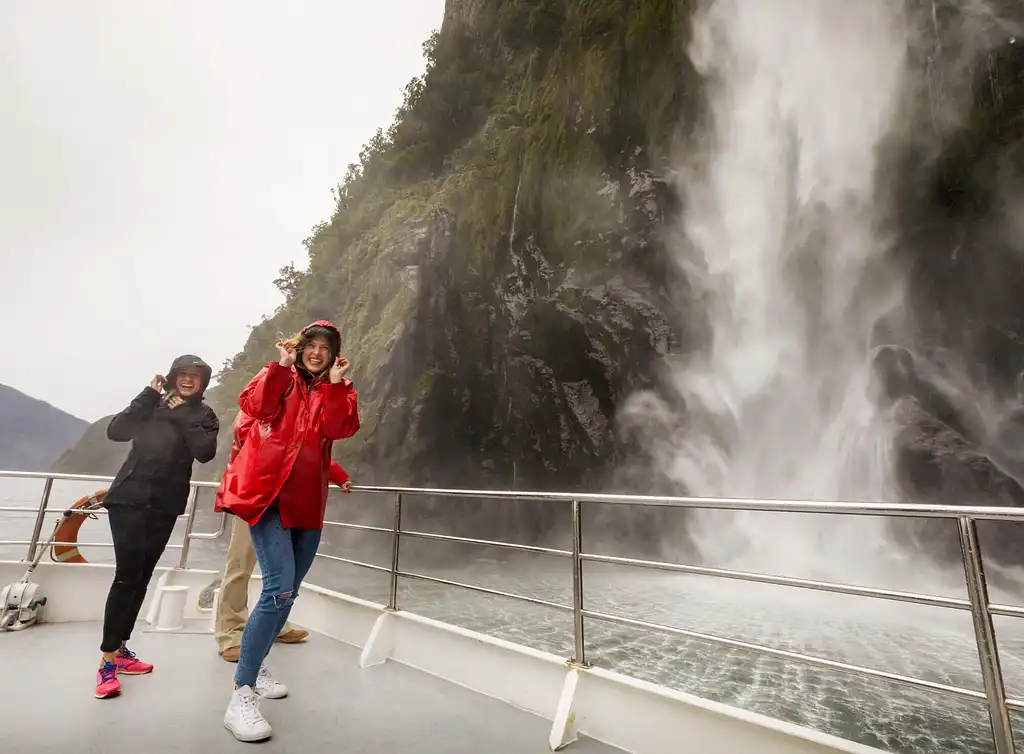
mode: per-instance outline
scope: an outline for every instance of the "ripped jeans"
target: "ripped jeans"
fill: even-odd
[[[262,593],[249,617],[242,635],[239,660],[235,677],[235,685],[254,687],[261,665],[270,651],[274,641],[287,619],[301,583],[313,563],[321,537],[321,530],[283,529],[279,512],[275,505],[266,510],[257,522],[249,528],[262,576]]]

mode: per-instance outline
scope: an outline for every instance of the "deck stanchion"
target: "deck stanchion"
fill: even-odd
[[[573,499],[572,504],[572,538],[573,596],[574,650],[574,656],[571,661],[574,665],[588,667],[585,649],[583,604],[583,578],[581,552],[582,531],[580,501]]]
[[[991,614],[987,586],[976,521],[968,516],[962,516],[957,519],[968,594],[971,604],[971,610],[996,754],[1014,754],[1015,746],[994,627]]]
[[[388,610],[397,610],[397,592],[401,528],[402,494],[395,492],[392,534],[392,559],[390,571],[390,576]]]
[[[187,504],[187,517],[182,547],[177,568],[182,569],[186,568],[189,552],[192,533],[197,510],[197,506],[198,486],[192,485]]]
[[[29,546],[26,561],[31,563],[35,558],[40,537],[48,505],[53,483],[53,477],[47,476],[45,479],[44,484]]]

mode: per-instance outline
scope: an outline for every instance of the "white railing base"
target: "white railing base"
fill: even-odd
[[[384,663],[393,652],[394,644],[394,616],[388,611],[378,616],[362,649],[359,662],[361,669]]]
[[[549,738],[549,746],[552,751],[558,751],[579,739],[576,725],[576,716],[573,708],[573,704],[579,680],[579,670],[573,666],[566,674],[562,692],[557,705]]]
[[[216,633],[217,614],[220,596],[220,588],[218,588],[213,590],[209,624],[208,628],[208,632],[212,634]]]
[[[184,611],[189,590],[187,586],[171,586],[162,587],[158,596],[159,606],[155,628],[159,631],[176,631],[184,628]]]

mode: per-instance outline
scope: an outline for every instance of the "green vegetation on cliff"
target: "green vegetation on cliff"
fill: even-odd
[[[619,186],[667,155],[676,127],[695,111],[689,86],[695,81],[684,52],[690,6],[677,0],[449,1],[444,27],[424,44],[427,72],[409,83],[394,124],[371,139],[336,191],[337,211],[308,237],[309,271],[285,268],[277,282],[287,299],[274,315],[255,327],[245,348],[226,366],[212,400],[228,426],[239,390],[270,357],[277,332],[290,333],[315,318],[328,317],[340,325],[361,399],[363,428],[355,439],[338,445],[336,456],[359,472],[361,464],[389,463],[386,475],[424,478],[424,469],[462,456],[479,455],[462,473],[491,470],[504,480],[552,467],[552,454],[564,455],[581,432],[564,426],[564,409],[540,398],[546,370],[560,371],[547,354],[566,346],[613,349],[604,361],[616,362],[628,346],[587,326],[597,315],[573,286],[562,285],[570,271],[581,282],[649,272],[657,254],[643,238],[624,251],[606,239],[629,232],[629,215],[640,207],[622,205],[631,196],[652,211],[650,186]],[[508,281],[525,246],[533,262],[547,270],[547,303],[527,295],[523,312],[512,310],[516,284]],[[593,378],[585,392],[601,396],[598,423],[608,425],[621,374]],[[507,369],[517,356],[539,362],[516,372],[528,382],[510,395]],[[655,348],[649,344],[630,367],[642,367]],[[523,338],[516,324],[528,317],[531,336]],[[439,435],[423,422],[446,421]],[[538,269],[519,271],[534,284]],[[536,342],[567,337],[560,345]],[[590,446],[591,456],[610,453]]]

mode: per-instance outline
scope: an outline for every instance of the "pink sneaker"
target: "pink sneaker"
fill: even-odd
[[[96,699],[103,699],[119,695],[121,690],[121,686],[116,676],[117,669],[114,663],[107,662],[98,670],[95,694]]]
[[[139,660],[134,653],[129,650],[126,646],[122,646],[118,653],[116,661],[116,670],[118,674],[133,675],[140,675],[152,672],[154,667],[153,665]]]

